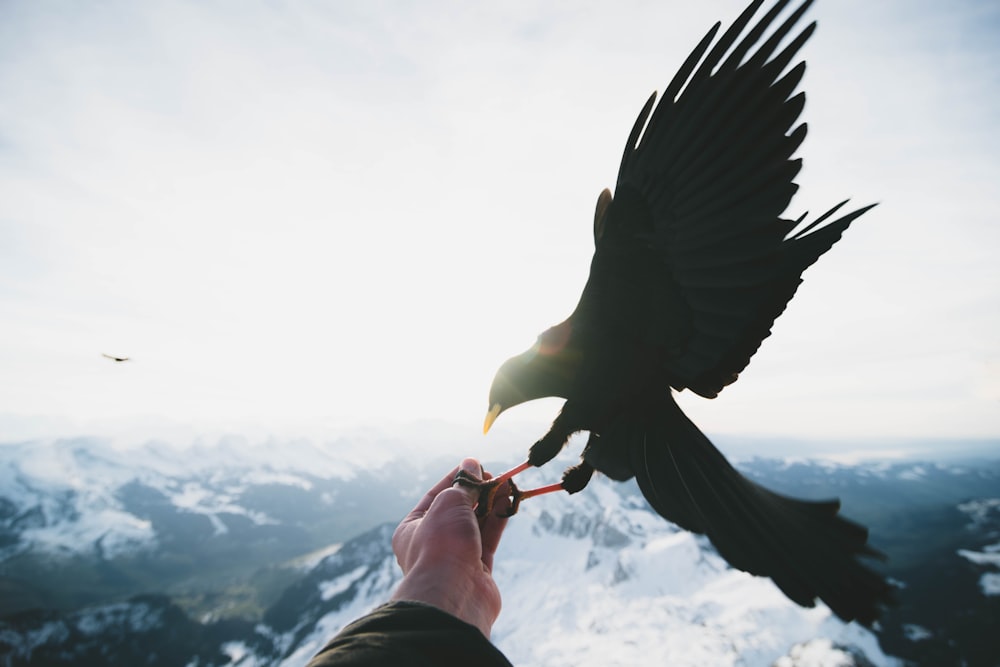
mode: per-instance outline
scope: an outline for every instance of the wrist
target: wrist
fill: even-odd
[[[492,591],[485,584],[489,576],[486,572],[474,573],[463,572],[463,566],[455,564],[447,565],[424,566],[416,565],[406,574],[392,597],[393,600],[410,600],[429,604],[478,628],[485,637],[489,638],[492,625],[499,613],[499,593]],[[476,583],[483,580],[483,584]]]

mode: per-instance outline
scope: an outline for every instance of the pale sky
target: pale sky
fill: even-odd
[[[626,135],[649,92],[663,89],[682,60],[716,19],[729,23],[745,5],[742,0],[703,2],[209,2],[43,1],[0,4],[0,439],[95,433],[157,419],[198,429],[284,432],[425,419],[455,423],[479,438],[489,385],[497,366],[573,310],[589,269],[593,207],[601,188],[613,185]],[[1000,5],[994,2],[819,0],[808,15],[820,28],[805,48],[808,137],[799,152],[806,162],[788,217],[823,210],[849,196],[857,206],[880,201],[804,276],[806,281],[741,379],[713,401],[682,395],[684,409],[708,433],[832,438],[1000,437],[1000,80]],[[558,408],[557,401],[505,413],[495,429],[526,423],[541,435]],[[133,357],[126,365],[108,362],[100,353]]]

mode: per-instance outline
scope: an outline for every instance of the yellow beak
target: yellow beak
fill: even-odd
[[[498,403],[493,404],[486,416],[484,423],[483,430],[484,435],[487,433],[501,411],[501,405]]]

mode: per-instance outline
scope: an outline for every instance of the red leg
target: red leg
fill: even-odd
[[[536,496],[559,491],[566,491],[565,487],[562,482],[524,491],[519,490],[514,483],[512,478],[532,466],[531,462],[527,461],[497,476],[487,480],[471,479],[461,473],[456,476],[456,481],[479,489],[480,494],[476,511],[479,516],[484,516],[492,510],[499,488],[508,483],[511,503],[506,515],[511,516],[516,513],[522,500]]]
[[[512,481],[510,481],[511,491],[511,504],[504,516],[510,517],[517,513],[522,500],[532,497],[549,493],[566,490],[561,483],[553,484],[533,489],[522,491],[517,488]]]
[[[516,475],[533,466],[528,460],[522,463],[496,477],[493,477],[489,482],[498,485],[510,479]]]
[[[468,486],[478,488],[480,493],[476,512],[478,516],[485,516],[492,510],[498,489],[508,483],[512,500],[517,487],[513,484],[512,477],[533,466],[530,462],[526,461],[499,475],[488,480],[482,480],[470,479],[460,474],[456,477],[456,481]]]
[[[565,491],[563,484],[561,482],[545,486],[520,492],[518,498],[522,500],[532,497],[560,491]]]

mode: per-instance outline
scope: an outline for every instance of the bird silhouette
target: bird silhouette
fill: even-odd
[[[123,362],[130,361],[130,357],[120,357],[107,354],[102,352],[102,356],[115,362]]]
[[[566,471],[560,484],[525,492],[509,487],[515,510],[521,499],[554,490],[581,491],[596,470],[617,481],[634,478],[653,510],[684,529],[706,535],[729,564],[753,574],[770,577],[791,600],[806,607],[821,599],[842,619],[870,625],[892,597],[889,584],[859,558],[883,556],[869,546],[867,529],[838,515],[839,501],[803,501],[779,495],[743,477],[681,411],[671,393],[686,389],[710,399],[738,378],[801,283],[801,273],[829,249],[869,206],[838,215],[844,201],[812,220],[781,218],[798,187],[793,181],[802,165],[793,155],[806,135],[806,124],[797,124],[805,94],[796,91],[806,63],[791,64],[816,27],[814,23],[791,35],[811,1],[803,2],[780,23],[776,20],[789,1],[780,0],[748,29],[763,0],[756,0],[717,40],[718,22],[688,56],[656,105],[656,93],[645,103],[627,139],[613,195],[606,189],[598,199],[593,230],[595,246],[589,277],[576,308],[566,320],[544,331],[529,350],[502,363],[492,383],[484,433],[501,412],[527,401],[550,396],[567,399],[547,433],[531,447],[527,461],[490,482],[465,481],[482,489],[479,512],[487,512],[503,483],[527,467],[544,465],[559,453],[574,432],[590,432],[579,464]]]

